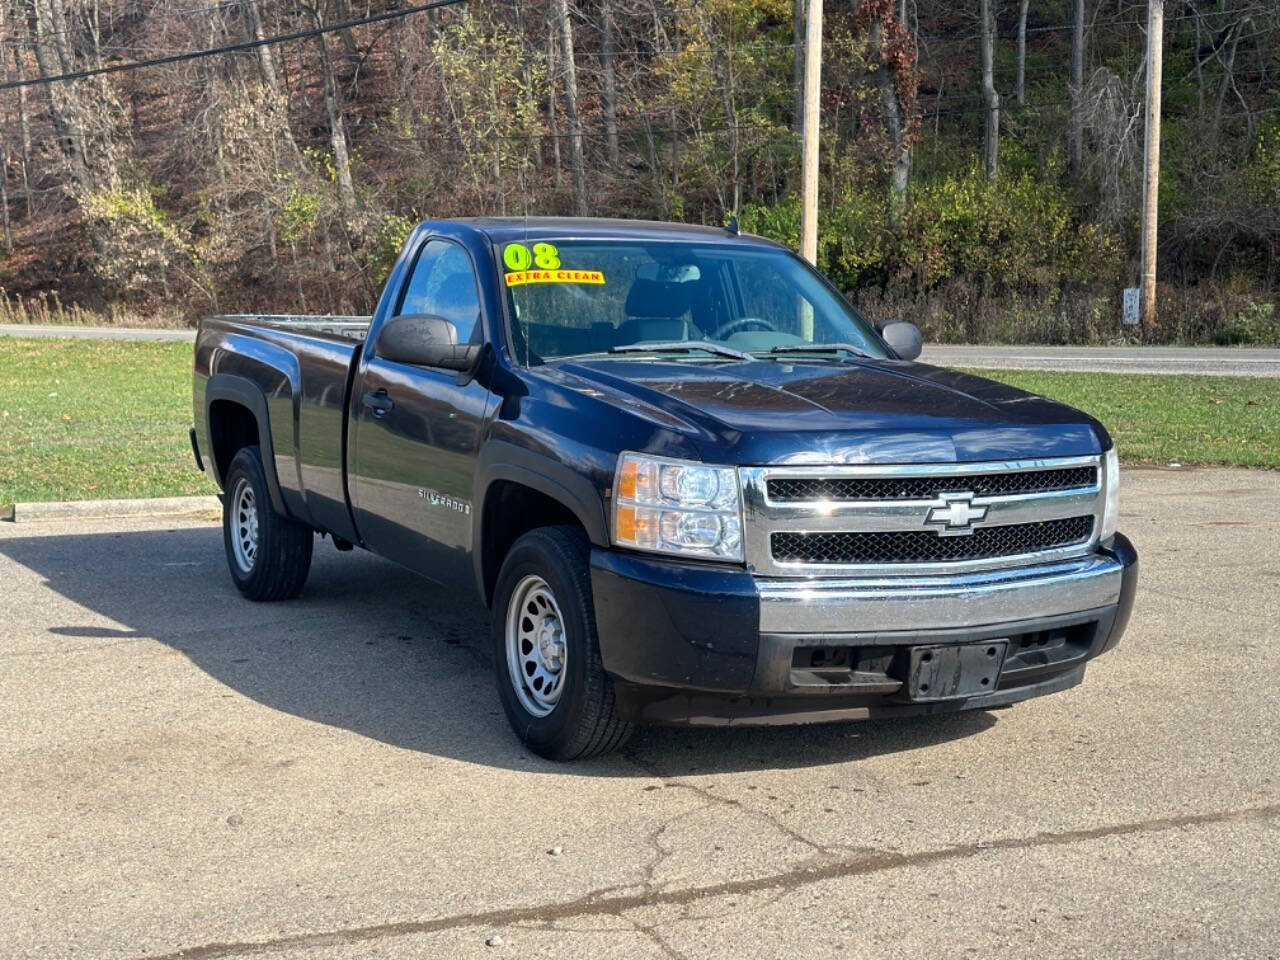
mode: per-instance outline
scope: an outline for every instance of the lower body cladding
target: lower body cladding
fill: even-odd
[[[870,579],[763,579],[748,573],[596,549],[591,556],[592,585],[603,664],[616,681],[620,711],[639,722],[708,725],[818,722],[992,708],[1067,689],[1083,680],[1086,662],[1115,646],[1128,623],[1137,582],[1137,553],[1125,537],[1117,535],[1096,553],[1066,561],[958,576],[885,577]]]

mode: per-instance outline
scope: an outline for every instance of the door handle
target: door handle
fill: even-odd
[[[375,418],[382,418],[394,407],[394,403],[385,388],[380,388],[376,391],[364,394],[362,399],[363,405],[369,408]]]

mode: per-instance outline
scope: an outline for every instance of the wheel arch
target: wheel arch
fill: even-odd
[[[209,378],[205,393],[206,435],[209,441],[209,451],[215,482],[225,491],[226,472],[239,449],[256,443],[259,447],[272,507],[282,515],[288,515],[278,480],[266,398],[261,388],[248,379],[230,374],[216,374]]]
[[[504,557],[518,538],[533,529],[568,524],[579,526],[593,545],[608,546],[608,534],[602,497],[590,479],[557,460],[502,441],[492,441],[483,448],[477,466],[473,545],[473,564],[477,587],[486,605],[491,604],[495,585]]]

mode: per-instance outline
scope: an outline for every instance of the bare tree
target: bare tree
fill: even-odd
[[[350,27],[344,27],[338,31],[348,60],[353,64],[359,64],[361,56]],[[348,0],[334,0],[336,16],[339,22],[346,22],[353,19],[350,5]]]
[[[1094,146],[1088,166],[1091,181],[1097,183],[1098,195],[1097,213],[1104,222],[1120,225],[1134,214],[1140,180],[1142,152],[1143,97],[1133,89],[1141,83],[1137,78],[1128,86],[1111,70],[1100,68],[1093,73],[1085,86],[1082,111],[1084,128]]]
[[[337,81],[324,36],[316,36],[316,48],[319,56],[323,85],[324,104],[330,131],[330,141],[334,162],[334,176],[337,186],[339,203],[344,221],[349,229],[355,226],[357,216],[355,190],[351,170],[348,142]],[[316,28],[323,25],[323,19],[319,4],[312,6],[299,5],[308,13]]]
[[[1017,47],[1015,93],[1015,100],[1017,105],[1020,109],[1025,106],[1025,77],[1026,55],[1026,35],[1029,0],[1020,0],[1017,36]]]
[[[289,121],[289,106],[288,95],[280,78],[274,54],[270,45],[262,44],[256,48],[259,68],[264,85],[276,101],[276,108],[271,112],[279,118],[278,132],[289,148],[289,161],[291,165],[300,163],[302,156],[292,132]],[[246,29],[251,39],[261,41],[264,37],[260,0],[244,0],[246,19]],[[270,239],[274,247],[274,235]]]
[[[31,165],[31,153],[32,147],[27,88],[21,85],[18,89],[17,102],[20,144],[21,148],[21,176],[26,206],[26,213],[28,218],[34,215],[32,194],[29,181],[29,172]],[[20,82],[26,79],[21,49],[15,45],[14,54],[16,77]],[[0,50],[1,57],[4,50]]]
[[[556,82],[558,62],[556,32],[556,20],[553,16],[548,21],[547,59],[550,92],[547,101],[547,122],[553,155],[554,185],[558,190],[562,181],[562,161],[559,129],[556,106],[557,101]]]
[[[261,42],[264,38],[264,33],[259,0],[244,0],[247,30],[251,38],[262,43],[256,49],[260,69],[264,82],[273,94],[281,95],[282,88],[275,64],[271,46]]]
[[[3,241],[6,255],[11,255],[13,251],[13,242],[9,206],[8,183],[8,119],[7,110],[0,115],[0,213],[2,213]],[[8,81],[7,61],[0,59],[0,81]]]
[[[613,0],[601,0],[600,12],[601,24],[601,70],[602,76],[601,99],[601,109],[606,145],[606,156],[609,164],[616,167],[619,161],[619,149],[616,107],[617,101],[616,78],[616,51]]]
[[[13,253],[13,246],[8,189],[9,146],[8,139],[8,112],[7,107],[0,114],[0,207],[2,211],[4,248],[7,255]],[[8,36],[8,9],[0,5],[0,36]],[[0,55],[0,81],[9,81],[9,75],[7,58]]]
[[[983,164],[987,179],[994,180],[998,175],[999,135],[999,95],[994,84],[994,64],[995,20],[993,8],[995,0],[980,0],[980,52],[983,98],[985,110]]]
[[[793,28],[794,46],[792,66],[792,82],[794,90],[794,99],[793,128],[798,134],[803,128],[804,64],[803,39],[805,31],[805,20],[806,0],[794,0],[793,11]]]
[[[10,255],[14,252],[9,209],[9,201],[7,185],[8,176],[7,171],[8,163],[7,146],[4,141],[0,139],[0,205],[3,209],[3,240],[6,255]]]
[[[81,116],[74,82],[49,85],[50,114],[58,139],[58,145],[65,158],[76,186],[86,196],[92,193],[95,186],[86,158],[86,128]],[[35,55],[42,77],[72,72],[72,64],[67,39],[67,31],[60,0],[33,0],[35,34],[32,40]]]
[[[1235,62],[1243,28],[1249,23],[1250,17],[1244,17],[1229,28],[1227,41],[1223,44],[1227,51],[1225,57],[1219,56],[1224,69],[1215,100],[1213,128],[1215,138],[1220,135],[1223,111],[1227,93],[1234,83]]]
[[[1201,18],[1193,0],[1188,0],[1188,6],[1190,10],[1190,15],[1194,21],[1195,37],[1194,74],[1196,79],[1198,116],[1203,119],[1205,105],[1202,48],[1202,27]]]
[[[588,214],[585,192],[583,143],[580,119],[573,32],[569,0],[556,0],[556,16],[560,35],[565,87],[566,109],[569,127],[571,183],[574,215],[581,216]]]
[[[895,212],[899,210],[905,198],[911,167],[911,146],[908,127],[907,105],[901,99],[902,83],[895,70],[908,69],[890,49],[890,44],[911,38],[904,22],[894,19],[893,6],[883,6],[870,22],[868,30],[872,79],[879,93],[890,143],[891,159],[891,187]],[[898,35],[892,42],[886,34],[890,30]]]
[[[1070,109],[1068,145],[1068,157],[1069,171],[1073,179],[1079,179],[1083,166],[1083,103],[1085,24],[1085,0],[1074,0],[1070,76],[1069,87]]]

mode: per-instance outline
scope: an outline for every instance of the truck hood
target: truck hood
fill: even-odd
[[[701,363],[601,359],[564,362],[538,371],[568,386],[689,435],[705,460],[742,464],[961,462],[1096,454],[1111,444],[1105,430],[1092,417],[1072,408],[986,379],[919,363],[876,360],[799,360],[728,363]]]

